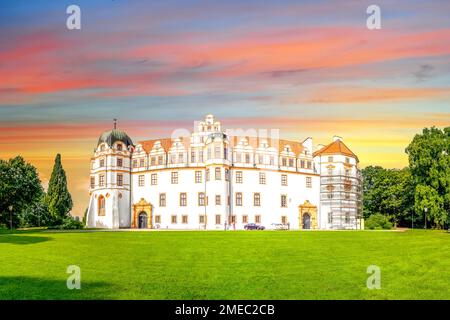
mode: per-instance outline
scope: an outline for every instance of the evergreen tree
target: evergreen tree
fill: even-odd
[[[88,208],[86,208],[83,216],[82,221],[83,226],[85,226],[87,221],[87,218]]]
[[[68,214],[72,208],[73,204],[72,199],[67,187],[67,181],[65,172],[62,166],[61,159],[61,155],[57,154],[54,165],[53,170],[49,184],[47,193],[45,197],[45,203],[48,207],[52,222],[50,222],[54,225],[61,224],[68,216]]]

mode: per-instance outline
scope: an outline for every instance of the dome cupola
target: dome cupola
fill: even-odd
[[[117,141],[124,143],[127,148],[131,145],[132,147],[133,143],[130,137],[123,131],[116,128],[116,119],[114,119],[114,128],[111,130],[106,131],[102,133],[102,134],[99,138],[97,146],[103,143],[107,143],[109,147],[112,147]]]

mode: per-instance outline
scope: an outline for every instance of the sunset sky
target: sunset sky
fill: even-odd
[[[312,136],[314,144],[330,142],[334,134],[342,136],[345,142],[359,157],[362,166],[377,165],[400,168],[408,164],[404,149],[415,134],[429,126],[450,126],[450,1],[376,1],[381,8],[382,29],[369,31],[366,26],[367,8],[374,1],[187,1],[79,1],[0,1],[0,158],[6,159],[19,154],[36,166],[44,184],[48,183],[55,155],[61,153],[75,205],[73,213],[81,215],[88,204],[89,161],[100,133],[112,127],[112,118],[117,118],[119,128],[126,131],[134,141],[169,136],[175,128],[192,128],[193,122],[212,112],[227,128],[279,128],[281,138],[299,140]],[[81,7],[81,30],[67,30],[66,7],[75,3]]]

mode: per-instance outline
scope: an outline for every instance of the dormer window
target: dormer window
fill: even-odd
[[[105,145],[101,145],[100,150],[101,152],[105,151]]]
[[[123,145],[122,144],[118,144],[117,146],[117,150],[120,151],[124,150],[123,149]]]

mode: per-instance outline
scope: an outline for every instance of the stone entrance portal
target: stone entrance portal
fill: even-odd
[[[299,229],[312,229],[314,230],[318,228],[317,223],[317,206],[312,205],[307,199],[303,204],[299,205]]]
[[[141,198],[139,202],[133,205],[133,211],[132,228],[151,228],[153,227],[152,222],[152,205],[143,198]]]

